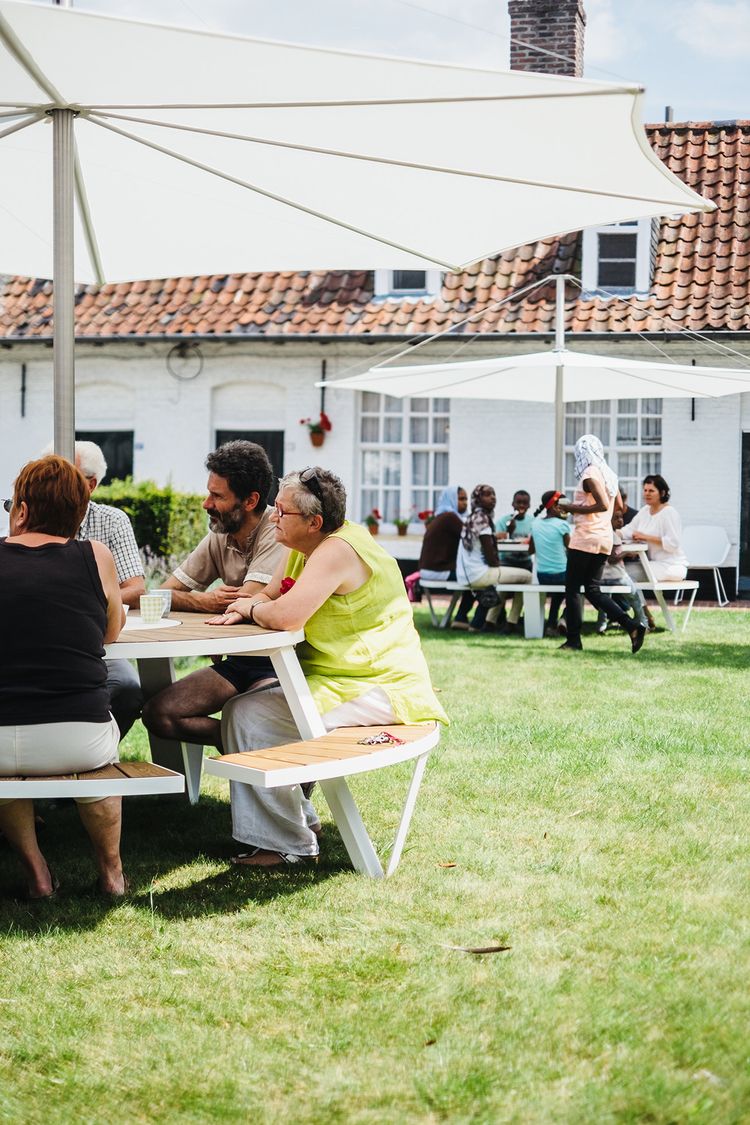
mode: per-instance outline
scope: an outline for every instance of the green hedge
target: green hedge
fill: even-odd
[[[114,480],[108,485],[97,488],[93,498],[97,502],[108,504],[124,511],[131,520],[138,546],[162,558],[176,557],[182,559],[193,549],[207,532],[207,518],[202,506],[203,496],[178,492],[170,486],[159,487],[152,481],[135,482],[130,477],[123,480]]]

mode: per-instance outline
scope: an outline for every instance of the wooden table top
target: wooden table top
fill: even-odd
[[[193,656],[221,654],[243,654],[264,655],[282,648],[291,647],[304,639],[304,631],[285,632],[266,630],[248,623],[230,626],[207,625],[205,613],[171,612],[168,619],[180,621],[178,626],[123,630],[118,640],[105,646],[106,657],[122,659],[165,658],[177,656]]]

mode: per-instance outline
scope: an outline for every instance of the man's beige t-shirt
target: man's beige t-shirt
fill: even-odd
[[[176,579],[193,591],[204,591],[217,579],[229,586],[241,586],[247,582],[256,582],[264,585],[269,582],[278,563],[288,550],[276,541],[275,529],[269,518],[274,509],[267,506],[256,529],[242,549],[233,536],[225,533],[209,532],[183,563],[173,573]]]
[[[598,482],[609,503],[606,511],[583,514],[574,513],[572,517],[574,526],[569,542],[569,548],[589,553],[602,553],[611,554],[613,546],[613,537],[612,516],[615,498],[609,496],[602,473],[595,465],[589,465],[584,472],[580,483],[589,478]],[[580,488],[575,491],[574,504],[595,505],[594,496]]]

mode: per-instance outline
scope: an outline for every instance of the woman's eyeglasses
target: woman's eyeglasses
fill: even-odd
[[[3,508],[6,513],[9,513],[11,509],[13,503],[12,499],[4,499],[2,503]]]

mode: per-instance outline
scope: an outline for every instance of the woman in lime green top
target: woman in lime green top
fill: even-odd
[[[398,565],[362,526],[345,521],[346,492],[340,480],[329,471],[317,468],[287,475],[281,480],[274,515],[277,539],[291,551],[262,593],[239,599],[211,623],[231,624],[249,620],[269,629],[305,631],[305,640],[297,649],[299,660],[327,729],[345,725],[385,725],[447,719],[434,693]],[[231,783],[233,836],[253,849],[233,861],[254,866],[275,866],[317,856],[318,817],[298,786],[271,790]],[[225,708],[222,717],[223,743],[229,753],[257,750],[300,738],[281,687],[235,697]]]

